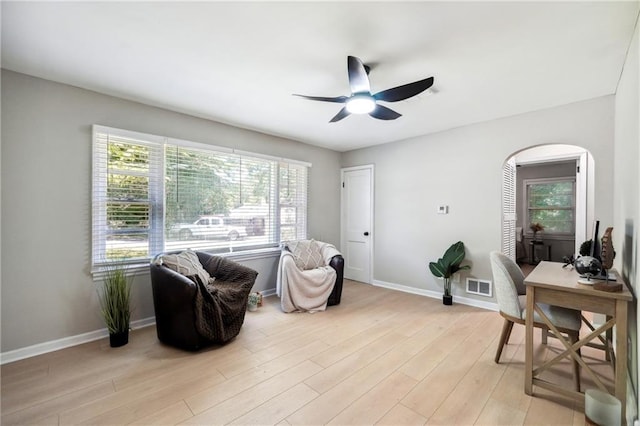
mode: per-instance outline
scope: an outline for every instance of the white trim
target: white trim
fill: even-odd
[[[438,292],[430,290],[416,288],[399,284],[391,283],[374,279],[372,282],[373,285],[380,287],[412,294],[438,299],[442,299],[442,292]],[[483,301],[453,294],[455,303],[476,307],[498,312],[499,310],[497,303]]]
[[[108,330],[104,328],[102,329],[93,331],[74,336],[71,336],[34,345],[10,351],[0,353],[0,365],[47,353],[82,344],[102,339],[109,336]],[[137,329],[147,327],[155,324],[155,316],[131,322],[131,329]]]
[[[263,297],[267,297],[276,296],[277,290],[276,288],[273,288],[269,289],[260,291],[263,296]]]
[[[589,187],[588,180],[589,172],[588,155],[586,151],[580,155],[577,166],[575,178],[576,178],[575,187],[575,229],[574,244],[575,246],[574,253],[579,253],[579,249],[582,242],[587,240],[587,229],[588,217],[587,213],[588,209],[588,199],[589,201],[587,190]]]
[[[576,172],[576,176],[575,237],[575,252],[577,255],[581,243],[589,238],[589,232],[588,225],[594,222],[594,218],[595,180],[593,164],[593,157],[589,150],[574,145],[554,144],[538,146],[532,146],[510,156],[515,159],[517,165],[538,164],[550,163],[567,160],[575,160],[579,162],[580,168],[580,173]],[[525,153],[529,152],[534,152],[540,148],[544,149],[551,148],[559,151],[556,153],[535,154],[531,155]]]

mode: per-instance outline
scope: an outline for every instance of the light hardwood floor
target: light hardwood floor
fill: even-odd
[[[536,397],[524,395],[524,327],[516,326],[499,365],[492,362],[503,320],[498,313],[458,304],[446,307],[438,300],[346,281],[341,304],[317,314],[283,314],[276,297],[268,297],[257,312],[248,312],[241,334],[230,344],[191,353],[164,346],[157,341],[154,326],[132,331],[129,344],[121,348],[110,348],[106,339],[1,366],[1,424],[324,424],[469,424],[494,425],[541,424],[584,425],[583,407],[577,403],[536,390]],[[583,355],[607,377],[606,384],[611,385],[610,368],[603,363],[600,351],[585,349]],[[559,343],[550,338],[548,347],[539,343],[540,335],[536,333],[535,354],[539,359],[558,353]],[[549,376],[571,387],[571,370],[569,363],[548,372]],[[583,376],[583,387],[589,387],[589,378]]]

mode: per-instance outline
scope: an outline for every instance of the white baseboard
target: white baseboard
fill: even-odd
[[[267,297],[271,296],[276,295],[276,288],[271,288],[273,289],[262,290],[261,292],[263,296],[263,297]]]
[[[442,292],[438,292],[430,290],[416,288],[394,283],[377,280],[373,280],[372,284],[376,286],[399,291],[438,299],[442,299]],[[454,294],[454,303],[458,303],[494,311],[499,311],[497,303],[484,301],[457,295]]]
[[[47,342],[46,342],[14,350],[0,353],[0,365],[39,355],[46,353],[51,352],[108,337],[108,330],[106,328]],[[136,329],[150,326],[155,324],[155,316],[131,322],[131,328]]]

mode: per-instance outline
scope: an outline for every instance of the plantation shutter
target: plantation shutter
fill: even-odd
[[[502,209],[502,240],[501,249],[502,253],[514,260],[516,256],[515,240],[516,216],[516,171],[515,158],[510,158],[503,167]]]

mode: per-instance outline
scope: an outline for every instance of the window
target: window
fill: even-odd
[[[575,178],[555,178],[553,179],[529,179],[524,181],[527,200],[526,211],[527,224],[536,223],[541,223],[544,227],[544,231],[545,235],[575,235]],[[526,225],[527,232],[532,233]]]
[[[307,164],[172,139],[98,126],[94,126],[93,134],[94,146],[93,201],[93,270],[109,262],[140,263],[161,252],[189,248],[221,253],[251,250],[278,246],[281,240],[306,238]]]

